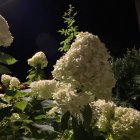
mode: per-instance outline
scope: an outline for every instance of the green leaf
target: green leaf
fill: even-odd
[[[4,64],[11,65],[17,62],[17,60],[12,56],[8,54],[1,52],[0,53],[0,62]]]
[[[33,119],[38,120],[45,119],[46,117],[47,116],[42,114],[37,116]]]
[[[85,131],[83,126],[82,125],[78,123],[77,119],[74,117],[72,117],[72,124],[74,135],[73,133],[74,140],[86,140],[87,138],[86,131]]]
[[[61,121],[61,128],[63,131],[67,129],[68,127],[68,122],[70,118],[70,112],[68,111],[62,116]]]
[[[83,108],[85,109],[81,111],[83,116],[84,122],[83,120],[83,124],[87,129],[90,125],[92,120],[92,110],[90,106],[91,105],[87,105]]]
[[[24,110],[26,107],[28,103],[27,101],[22,101],[15,103],[15,106],[19,109],[23,111],[24,111]]]
[[[3,74],[10,73],[10,71],[6,66],[0,65],[0,74]]]

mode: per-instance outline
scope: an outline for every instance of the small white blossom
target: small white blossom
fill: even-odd
[[[48,61],[45,54],[42,52],[37,52],[32,58],[28,59],[28,63],[31,67],[32,66],[36,68],[38,66],[40,66],[42,70],[44,68],[48,65]]]
[[[33,82],[30,84],[31,90],[31,92],[34,92],[41,96],[42,98],[47,99],[52,97],[52,93],[55,91],[57,82],[54,80],[41,80]]]
[[[17,88],[20,84],[19,78],[18,80],[16,77],[12,77],[10,81],[10,83],[9,87],[12,88]]]
[[[82,32],[77,35],[75,42],[72,43],[71,47],[67,53],[57,61],[53,71],[52,73],[54,78],[60,81],[73,84],[75,88],[82,89],[82,91],[89,91],[94,94],[97,98],[104,99],[110,99],[111,97],[111,91],[115,84],[115,80],[111,65],[108,60],[110,56],[105,46],[100,40],[98,37],[91,34],[87,32]]]
[[[0,94],[0,98],[3,98],[4,96],[4,94]]]
[[[4,74],[1,76],[1,80],[2,84],[8,88],[8,87],[13,88],[17,88],[18,87],[20,83],[19,79],[18,79],[15,77],[13,77],[9,75]]]
[[[4,18],[4,17],[0,15],[0,46],[6,47],[10,46],[13,41],[13,38],[9,30],[9,27],[7,22]]]
[[[20,115],[17,113],[12,113],[11,117],[10,118],[11,121],[13,122],[21,119]]]
[[[10,82],[12,78],[10,75],[4,74],[1,76],[1,81],[4,86],[9,87],[10,83]]]

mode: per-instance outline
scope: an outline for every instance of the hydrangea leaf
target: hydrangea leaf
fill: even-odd
[[[6,66],[0,65],[0,74],[10,73],[10,71]],[[1,57],[0,60],[1,62]]]
[[[68,127],[68,122],[70,118],[70,112],[68,111],[62,116],[61,121],[61,128],[63,131],[67,129]]]
[[[17,60],[12,56],[3,52],[0,52],[0,62],[4,64],[11,65],[17,62]]]
[[[26,107],[28,103],[27,101],[19,101],[21,102],[17,102],[15,105],[17,108],[23,111],[24,111],[24,110]]]
[[[85,127],[89,127],[91,123],[92,119],[92,110],[90,106],[91,105],[87,105],[83,108],[85,109],[82,111],[83,120],[84,118],[83,124]]]

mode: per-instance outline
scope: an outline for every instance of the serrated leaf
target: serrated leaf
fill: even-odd
[[[0,74],[3,74],[10,73],[10,71],[6,66],[0,65]]]
[[[62,116],[61,121],[61,128],[63,131],[67,129],[68,127],[68,122],[70,118],[70,112],[68,111]]]
[[[12,56],[8,54],[1,52],[0,53],[0,62],[4,64],[11,65],[17,62],[17,60]]]
[[[23,111],[24,111],[24,110],[26,107],[28,103],[27,101],[22,101],[15,103],[15,106],[19,109]]]

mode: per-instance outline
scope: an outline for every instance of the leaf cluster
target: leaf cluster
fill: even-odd
[[[59,115],[56,115],[49,117],[48,113],[50,109],[55,106],[51,100],[44,100],[34,95],[27,91],[26,92],[18,90],[12,91],[14,90],[5,90],[4,95],[4,97],[0,99],[0,139],[3,140],[7,140],[5,139],[12,140],[18,139],[21,140],[26,140],[34,138],[32,139],[38,140],[42,139],[46,140],[51,140],[57,138],[59,135],[58,128],[60,123],[59,119]],[[13,119],[13,117],[12,117],[15,112],[17,114],[21,117],[18,119]]]
[[[0,74],[10,73],[10,71],[7,67],[6,65],[11,65],[17,62],[17,60],[12,56],[1,51],[0,52]]]
[[[32,68],[28,70],[28,76],[26,78],[28,81],[28,83],[35,81],[42,80],[46,78],[46,76],[43,69],[42,70],[40,66],[37,67],[36,68],[32,67]]]
[[[115,60],[114,58],[113,67],[113,68],[116,80],[117,80],[116,85],[114,92],[114,94],[118,96],[119,98],[123,100],[128,101],[137,96],[140,96],[140,49],[136,50],[138,49],[133,48],[132,50],[128,49],[126,54],[122,57],[124,58],[118,58]]]
[[[69,5],[69,9],[65,12],[64,13],[63,17],[62,17],[64,21],[64,23],[66,26],[65,30],[64,28],[63,28],[57,31],[62,35],[63,35],[65,39],[64,40],[60,42],[61,47],[58,49],[62,52],[67,52],[69,49],[71,44],[75,37],[78,33],[78,26],[75,25],[75,17],[77,14],[78,13],[74,11],[74,7],[71,5]]]

